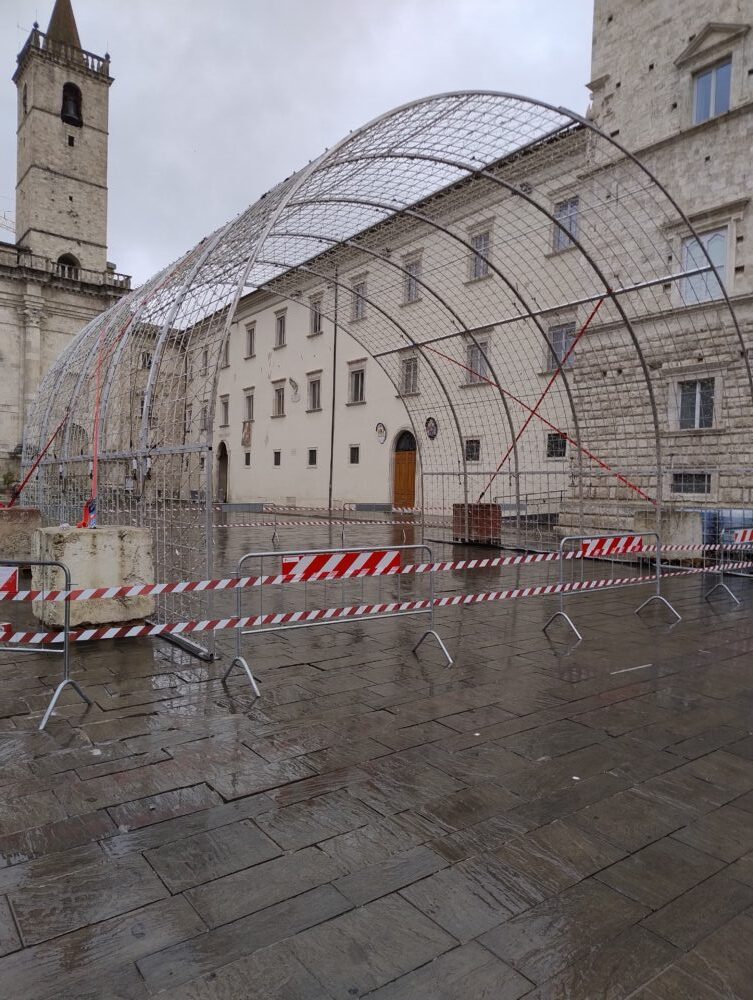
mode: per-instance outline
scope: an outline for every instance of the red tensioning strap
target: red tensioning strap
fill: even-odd
[[[598,301],[556,368],[535,406],[526,418],[523,424],[486,485],[480,494],[477,502],[480,503],[510,456],[534,416],[538,416],[538,411],[549,391],[568,361],[579,341],[590,325],[606,297],[605,295]]]
[[[462,363],[427,344],[417,344],[422,350],[428,350],[496,388],[526,410],[534,415],[546,426],[560,434],[565,440],[604,470],[630,489],[655,506],[657,501],[651,497],[635,484],[613,469],[604,461],[540,414],[534,412],[532,408],[508,390],[505,389],[492,380]]]

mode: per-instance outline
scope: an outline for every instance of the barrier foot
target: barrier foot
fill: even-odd
[[[261,693],[255,678],[244,657],[235,657],[230,664],[222,679],[224,685],[235,666],[240,667],[245,673],[257,698],[261,697]]]
[[[737,597],[725,583],[719,582],[703,596],[707,601],[718,588],[724,590],[733,601],[739,606],[741,602]]]
[[[447,660],[447,666],[451,666],[454,662],[440,636],[435,630],[431,629],[426,631],[421,637],[411,651],[415,654],[425,639],[430,636],[434,637]]]
[[[542,630],[546,633],[550,626],[556,619],[561,617],[566,623],[577,637],[578,641],[582,641],[582,636],[572,620],[564,611],[556,611],[544,625]]]
[[[56,689],[38,728],[40,732],[44,730],[54,710],[59,698],[66,686],[71,686],[83,701],[88,705],[92,705],[92,701],[75,680],[71,679],[65,679],[60,683]]]
[[[660,595],[654,594],[642,603],[634,612],[637,615],[649,604],[653,601],[658,601],[665,605],[676,618],[678,622],[682,621],[682,617],[666,598]]]

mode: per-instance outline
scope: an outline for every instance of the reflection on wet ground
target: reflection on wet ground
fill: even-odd
[[[423,622],[396,619],[249,638],[243,644],[263,687],[257,702],[241,674],[221,684],[230,640],[223,635],[221,663],[204,663],[165,643],[142,640],[77,647],[73,671],[95,701],[89,710],[67,695],[45,734],[35,731],[61,666],[54,656],[0,654],[0,995],[17,1000],[142,1000],[157,994],[165,1000],[323,1000],[367,996],[376,1000],[639,997],[643,999],[750,997],[753,942],[753,638],[751,582],[730,580],[743,605],[704,602],[701,578],[668,581],[665,590],[684,618],[672,629],[660,608],[635,617],[642,589],[572,597],[569,608],[585,638],[577,647],[563,628],[547,639],[540,628],[556,604],[540,599],[441,611],[436,621],[457,662],[447,669],[438,648],[424,644],[419,660],[409,653]],[[441,588],[475,590],[550,577],[509,571],[442,580]],[[245,548],[272,548],[258,530],[216,539],[227,572]],[[403,529],[377,528],[346,535],[346,544],[396,544]],[[288,531],[283,546],[328,545],[330,529]]]

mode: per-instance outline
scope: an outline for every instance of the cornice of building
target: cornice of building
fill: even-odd
[[[18,82],[30,60],[38,58],[70,68],[74,68],[80,73],[91,76],[111,85],[114,79],[109,74],[110,60],[108,53],[103,57],[66,43],[51,38],[35,26],[32,30],[23,48],[17,57],[17,67],[12,79],[14,83]]]

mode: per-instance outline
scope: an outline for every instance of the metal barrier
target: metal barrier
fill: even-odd
[[[11,650],[15,653],[55,654],[63,656],[63,679],[55,690],[38,728],[44,730],[64,689],[68,686],[72,687],[79,696],[87,705],[91,705],[92,701],[75,680],[70,677],[70,603],[66,600],[63,604],[63,638],[62,649],[36,646],[25,647],[17,645],[0,644],[0,652]],[[20,568],[24,566],[57,567],[63,571],[66,591],[71,589],[71,578],[69,569],[66,564],[57,561],[13,560],[3,559],[3,566]],[[0,626],[0,640],[7,637],[8,631]],[[44,591],[38,600],[44,601]]]
[[[635,560],[653,557],[655,568],[653,576],[624,578],[623,585],[627,586],[644,582],[655,582],[656,591],[635,609],[635,614],[639,614],[650,602],[658,601],[667,607],[679,622],[683,618],[661,593],[661,543],[659,534],[655,532],[626,532],[594,536],[569,535],[562,538],[558,546],[559,558],[559,609],[548,619],[542,629],[545,633],[556,619],[562,618],[580,641],[583,637],[564,608],[567,586],[565,578],[566,566],[570,566],[572,571],[580,572],[583,579],[587,565],[595,561],[611,563],[612,578],[616,564],[624,565],[627,559]],[[580,549],[580,559],[567,558],[567,546],[576,542]],[[587,581],[577,588],[579,593],[588,590]],[[653,539],[654,544],[648,547],[644,545],[644,538]]]
[[[738,606],[742,603],[724,581],[725,571],[739,565],[747,560],[738,559],[737,553],[745,552],[749,559],[753,550],[753,527],[740,527],[722,529],[719,538],[720,544],[715,560],[719,579],[704,596],[707,601],[718,590],[723,590],[732,600]]]
[[[328,578],[323,583],[335,581],[343,586],[349,581],[361,580],[361,604],[365,605],[364,596],[365,581],[369,578],[375,579],[380,588],[383,580],[395,580],[397,594],[397,602],[401,600],[401,574],[384,575],[383,565],[379,573],[369,572],[369,559],[394,559],[394,566],[399,567],[403,553],[424,554],[426,563],[434,562],[430,546],[418,544],[414,545],[391,545],[382,550],[377,550],[372,547],[315,549],[282,551],[248,552],[240,558],[237,565],[237,576],[242,577],[244,564],[251,559],[259,560],[258,575],[265,575],[264,561],[273,560],[278,567],[279,587],[293,582],[303,584],[305,605],[307,581],[316,582],[317,575]],[[332,624],[327,617],[313,621],[295,622],[296,618],[304,612],[288,613],[280,612],[280,622],[244,630],[236,629],[236,654],[223,677],[224,683],[236,666],[244,671],[256,696],[260,696],[259,686],[242,651],[242,636],[274,632],[289,631]],[[412,649],[413,654],[430,635],[434,637],[447,660],[448,667],[454,662],[434,625],[435,592],[434,585],[434,571],[425,574],[428,579],[429,595],[428,606],[406,610],[382,612],[361,617],[357,613],[345,620],[353,622],[388,618],[429,615],[429,626]],[[259,615],[264,614],[265,586],[256,590],[259,600]],[[237,589],[236,607],[238,618],[242,617],[242,589]]]

